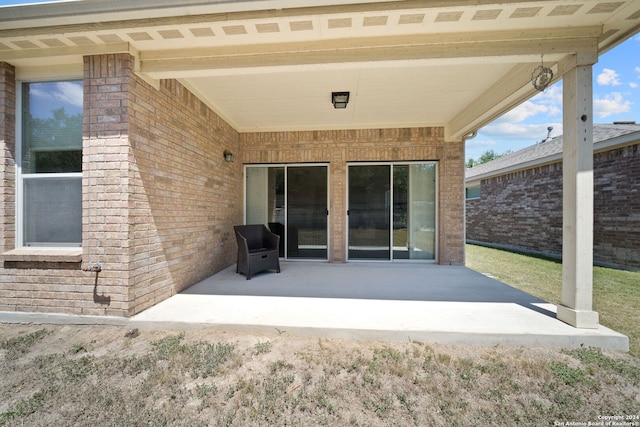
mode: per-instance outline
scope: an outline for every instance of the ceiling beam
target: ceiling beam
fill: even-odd
[[[158,78],[205,76],[211,70],[320,64],[434,59],[470,58],[572,53],[590,48],[601,32],[601,27],[588,27],[584,28],[550,29],[527,31],[498,31],[461,34],[436,34],[323,40],[315,41],[242,46],[231,46],[159,51],[144,51],[140,53],[141,71]]]
[[[519,64],[499,80],[474,101],[468,104],[446,127],[446,137],[452,140],[457,140],[470,133],[479,129],[507,112],[535,94],[536,90],[531,83],[531,73],[540,63]],[[554,78],[552,84],[562,79],[564,73],[573,68],[578,64],[594,64],[598,57],[598,44],[596,39],[592,39],[590,45],[573,53],[568,54],[554,64],[546,64],[554,70]]]
[[[494,119],[500,116],[528,98],[535,92],[530,80],[531,72],[541,63],[520,64],[516,65],[505,75],[456,115],[445,128],[446,133],[445,139],[449,141],[455,141],[470,133],[479,129]]]
[[[40,64],[43,58],[79,57],[77,56],[130,52],[130,44],[127,42],[117,42],[119,43],[96,44],[81,46],[71,46],[41,49],[34,49],[14,50],[0,51],[0,61],[11,63],[18,63],[24,65],[29,61],[33,61],[35,66]]]

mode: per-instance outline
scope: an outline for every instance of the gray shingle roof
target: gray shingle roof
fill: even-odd
[[[476,177],[494,174],[498,174],[506,170],[517,170],[520,164],[524,168],[528,163],[544,161],[545,158],[550,158],[561,156],[563,136],[559,136],[551,139],[506,155],[492,161],[471,168],[466,171],[465,178],[468,182]],[[594,145],[606,142],[629,134],[638,133],[636,139],[640,140],[640,124],[599,124],[593,126],[593,139]]]

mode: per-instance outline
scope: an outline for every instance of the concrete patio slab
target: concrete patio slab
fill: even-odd
[[[176,329],[209,328],[216,330],[274,335],[283,333],[299,336],[370,340],[399,341],[411,340],[434,343],[494,346],[598,347],[626,351],[630,348],[628,337],[603,326],[593,329],[577,329],[556,319],[556,306],[464,267],[409,263],[360,263],[334,264],[314,262],[282,262],[282,273],[264,272],[247,281],[244,276],[235,273],[234,265],[131,318],[38,313],[0,312],[0,322],[7,323],[110,325],[151,329]]]
[[[629,341],[626,336],[602,326],[595,329],[577,329],[554,318],[557,307],[464,267],[401,263],[359,263],[337,264],[306,262],[282,262],[282,273],[264,272],[247,281],[231,267],[131,318],[129,325],[143,328],[182,328],[201,327],[269,334],[284,333],[307,336],[383,340],[412,340],[453,344],[572,347],[589,346],[628,351]]]

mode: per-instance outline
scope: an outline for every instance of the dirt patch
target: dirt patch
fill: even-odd
[[[628,354],[590,349],[571,350],[433,345],[417,342],[394,343],[296,338],[286,334],[254,335],[202,330],[177,331],[157,330],[133,330],[112,326],[0,325],[0,425],[30,426],[199,425],[425,425],[436,426],[463,425],[551,425],[571,422],[597,422],[605,416],[623,416],[640,426],[640,398],[640,360]]]

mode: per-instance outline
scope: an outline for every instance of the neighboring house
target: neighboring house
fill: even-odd
[[[466,235],[467,241],[511,249],[528,251],[555,257],[562,257],[562,136],[558,136],[467,170],[466,175]],[[612,124],[601,124],[593,126],[594,156],[594,263],[601,265],[634,268],[640,268],[640,124],[619,122]]]
[[[562,78],[577,82],[565,87],[570,111],[589,109],[591,93],[574,93],[592,84],[591,68],[600,55],[640,30],[640,5],[636,0],[563,2],[556,1],[424,1],[228,0],[155,0],[119,2],[95,0],[0,7],[0,183],[0,310],[131,316],[234,264],[237,255],[232,225],[244,223],[270,223],[284,235],[283,257],[288,260],[310,259],[337,263],[370,260],[464,264],[464,140],[482,126],[537,93],[530,81],[541,63],[556,70],[552,82]],[[581,316],[592,309],[567,302],[566,307]],[[575,126],[591,125],[591,117]]]

